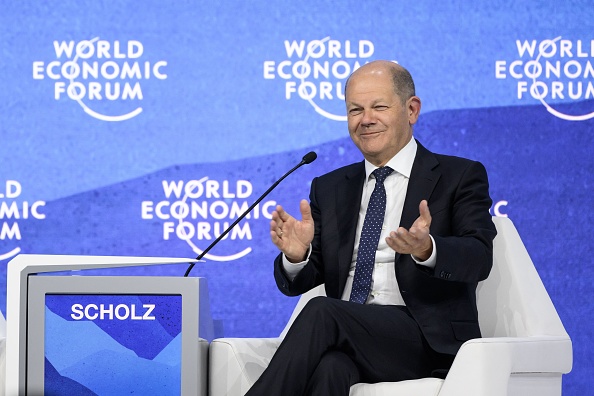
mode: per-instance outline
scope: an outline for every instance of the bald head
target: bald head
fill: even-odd
[[[355,70],[347,80],[345,84],[345,99],[348,94],[348,85],[351,80],[366,76],[385,74],[390,75],[393,85],[394,91],[403,104],[410,98],[415,95],[415,87],[413,79],[409,71],[400,65],[390,61],[382,60],[378,60],[366,64]]]

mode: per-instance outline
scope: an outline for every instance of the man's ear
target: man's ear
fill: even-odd
[[[413,96],[407,100],[407,109],[408,113],[409,123],[411,125],[415,124],[419,116],[421,108],[421,100],[417,96]]]

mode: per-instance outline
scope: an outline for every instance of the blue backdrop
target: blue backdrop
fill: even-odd
[[[489,170],[494,215],[510,216],[518,229],[574,343],[574,370],[564,380],[565,394],[587,394],[591,386],[594,300],[591,239],[594,103],[594,4],[585,0],[512,2],[502,0],[446,2],[438,1],[298,1],[205,2],[67,1],[42,3],[28,0],[0,4],[0,255],[0,282],[5,283],[6,263],[18,253],[167,256],[195,257],[273,182],[313,149],[320,158],[282,183],[270,196],[194,269],[192,275],[208,278],[213,317],[218,321],[219,336],[277,336],[296,301],[277,292],[272,277],[272,261],[277,252],[268,239],[268,216],[277,202],[296,213],[298,200],[307,197],[312,177],[362,158],[347,136],[342,90],[346,76],[358,66],[373,59],[390,59],[405,65],[413,75],[424,107],[414,135],[430,150],[477,159]],[[136,270],[145,275],[184,275],[185,265]],[[0,308],[5,313],[6,293],[1,291]]]

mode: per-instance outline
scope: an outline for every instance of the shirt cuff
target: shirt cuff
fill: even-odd
[[[425,266],[432,269],[435,268],[436,264],[436,245],[434,240],[432,236],[430,235],[429,235],[431,239],[432,243],[432,253],[428,259],[424,261],[419,261],[415,256],[411,255],[411,256],[415,262],[419,265]]]
[[[299,272],[304,268],[308,261],[311,254],[312,248],[311,243],[310,245],[305,260],[301,262],[297,263],[289,262],[284,253],[282,255],[282,262],[283,268],[286,274],[290,281],[293,281]]]

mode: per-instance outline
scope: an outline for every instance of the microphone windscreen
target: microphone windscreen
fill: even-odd
[[[308,164],[312,162],[317,158],[317,154],[315,152],[311,151],[304,156],[302,160],[305,163],[303,164]]]

